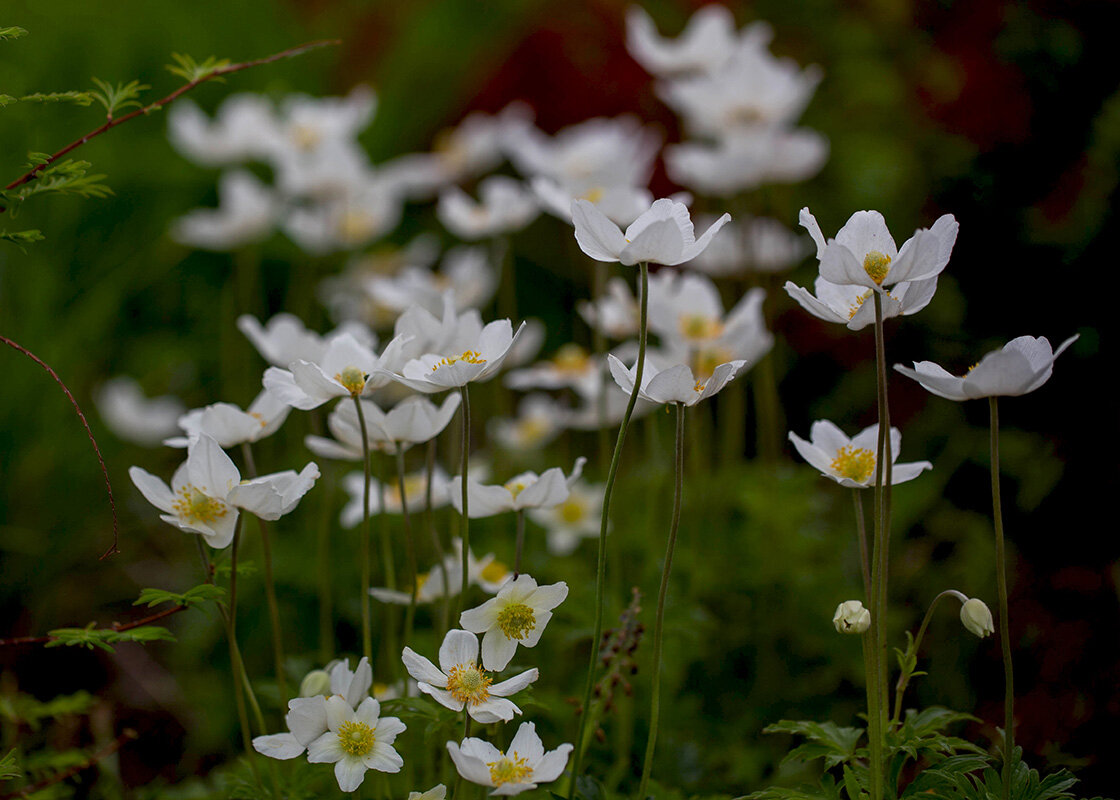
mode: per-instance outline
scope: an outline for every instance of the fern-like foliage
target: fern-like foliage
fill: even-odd
[[[111,120],[121,110],[133,107],[142,107],[139,97],[151,87],[136,80],[113,85],[94,76],[93,81],[99,90],[90,92],[91,98],[105,107],[107,118]]]
[[[48,635],[54,638],[45,644],[46,648],[65,646],[81,646],[91,650],[96,647],[111,653],[115,652],[114,645],[126,642],[145,643],[156,641],[175,641],[175,637],[165,628],[157,626],[143,626],[125,630],[97,628],[94,622],[83,628],[64,628],[52,630]]]
[[[93,93],[86,91],[69,90],[65,91],[45,93],[37,93],[21,96],[20,101],[40,103],[72,103],[85,107],[90,105],[94,102],[95,98]]]
[[[208,78],[216,71],[227,67],[231,62],[227,59],[220,59],[210,56],[200,63],[188,54],[173,53],[171,57],[175,63],[164,66],[168,71],[177,76],[181,77],[189,83],[193,83]]]
[[[211,584],[202,584],[182,593],[176,593],[164,590],[152,588],[143,589],[138,599],[132,605],[141,605],[145,604],[150,607],[165,603],[173,603],[180,606],[187,607],[201,604],[210,601],[220,601],[225,595],[225,589]]]
[[[0,27],[0,41],[10,40],[20,38],[28,34],[27,30],[17,26],[10,26],[6,27]]]
[[[81,196],[87,198],[102,198],[112,194],[112,190],[102,182],[106,176],[102,174],[90,174],[91,163],[83,160],[66,159],[58,162],[52,163],[40,170],[36,179],[23,184],[15,189],[0,192],[0,196],[9,203],[20,203],[35,195],[50,193]],[[28,168],[48,163],[49,157],[44,154],[33,153],[28,155],[31,161]]]

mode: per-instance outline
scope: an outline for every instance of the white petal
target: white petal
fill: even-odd
[[[367,769],[362,759],[351,756],[346,756],[337,762],[335,766],[335,774],[340,790],[344,792],[355,792],[362,783]]]
[[[308,762],[313,763],[334,763],[340,761],[345,755],[340,743],[337,733],[328,731],[313,741],[308,746]]]
[[[425,682],[438,687],[445,687],[447,678],[430,660],[419,655],[406,646],[402,653],[402,660],[410,676],[419,681]]]
[[[139,467],[134,466],[129,469],[129,476],[145,498],[157,508],[168,513],[173,512],[174,495],[168,486],[163,481]]]
[[[621,230],[604,215],[596,206],[585,200],[574,200],[571,206],[572,221],[575,227],[575,236],[582,251],[593,259],[605,262],[618,261],[621,253],[627,243]]]
[[[306,748],[290,733],[254,737],[252,741],[253,748],[261,754],[275,759],[286,760],[297,757],[303,753]]]
[[[479,647],[477,636],[472,632],[461,630],[451,630],[446,635],[441,645],[439,653],[439,663],[443,672],[449,674],[452,669],[459,665],[475,663],[478,657]]]
[[[537,680],[539,674],[537,668],[533,668],[492,686],[488,689],[491,695],[501,697],[507,697],[519,691]]]
[[[516,652],[517,640],[509,639],[500,629],[492,628],[484,634],[482,645],[482,658],[485,669],[492,671],[500,671],[506,667]]]

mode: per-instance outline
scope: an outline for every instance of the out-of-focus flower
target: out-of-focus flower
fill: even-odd
[[[819,133],[806,129],[792,129],[759,126],[735,131],[724,136],[714,143],[687,142],[666,148],[665,158],[668,174],[677,183],[706,195],[728,197],[766,185],[796,183],[809,179],[818,173],[827,159],[829,151],[828,140]]]
[[[222,402],[213,404],[200,409],[194,409],[179,418],[178,424],[185,435],[166,439],[163,443],[170,447],[186,448],[192,438],[204,433],[214,438],[222,448],[229,448],[239,444],[255,442],[272,434],[283,424],[291,410],[290,406],[281,401],[266,389],[259,393],[246,411],[231,403]]]
[[[434,314],[441,313],[444,293],[449,293],[457,310],[482,307],[491,299],[497,286],[497,276],[484,247],[464,247],[456,247],[447,253],[438,272],[419,266],[406,266],[393,275],[371,275],[362,282],[362,289],[377,306],[400,313],[418,303]]]
[[[498,446],[508,451],[521,452],[539,449],[554,439],[562,431],[561,410],[556,401],[549,396],[541,393],[526,395],[519,404],[517,417],[512,419],[492,418],[486,423],[490,437]]]
[[[497,373],[521,328],[515,333],[509,320],[504,319],[489,323],[482,329],[473,345],[460,352],[439,353],[429,352],[404,364],[400,373],[390,373],[390,377],[416,391],[432,393],[463,386],[471,382],[488,380]]]
[[[563,502],[568,497],[568,486],[580,477],[586,458],[578,457],[570,475],[566,477],[559,467],[550,468],[540,475],[530,471],[518,475],[501,485],[484,485],[468,477],[467,486],[470,518],[483,518],[510,511],[520,511],[532,508],[548,508]],[[461,476],[456,476],[450,480],[448,491],[451,504],[458,511],[462,513]]]
[[[252,315],[243,315],[237,318],[237,326],[269,364],[280,367],[286,367],[294,361],[301,360],[316,362],[322,359],[331,340],[342,333],[349,333],[363,346],[369,349],[376,348],[377,339],[362,323],[347,322],[331,333],[324,336],[308,330],[298,318],[288,312],[274,315],[264,326]]]
[[[1043,385],[1051,377],[1054,360],[1080,336],[1076,334],[1066,339],[1055,352],[1045,337],[1022,336],[1008,342],[1002,349],[989,352],[963,376],[955,376],[933,362],[915,362],[913,369],[896,364],[894,369],[918,382],[931,393],[955,401],[998,396],[1017,396],[1031,392]]]
[[[701,253],[718,230],[731,219],[729,214],[722,215],[700,238],[696,239],[687,206],[663,197],[656,201],[623,232],[592,204],[584,200],[573,201],[572,214],[576,238],[583,252],[595,260],[607,262],[616,261],[628,266],[643,262],[672,266],[689,260]]]
[[[333,696],[325,700],[329,730],[308,745],[308,762],[313,763],[335,763],[335,775],[342,792],[353,792],[363,783],[366,770],[371,769],[389,773],[399,772],[404,761],[392,746],[397,735],[406,729],[405,724],[395,717],[379,718],[380,704],[375,698],[368,697],[355,709],[350,707],[342,697]]]
[[[408,647],[403,649],[402,660],[410,675],[416,679],[419,691],[429,695],[442,705],[456,712],[466,711],[473,719],[484,724],[510,720],[522,711],[507,698],[534,682],[539,674],[535,667],[494,685],[489,674],[477,666],[479,643],[476,634],[461,630],[451,630],[446,634],[439,651],[440,668]]]
[[[605,294],[590,301],[580,301],[577,305],[577,311],[589,326],[598,330],[606,337],[621,340],[637,335],[639,330],[639,304],[631,291],[628,282],[618,277],[612,277],[607,281]],[[712,243],[716,242],[720,237],[713,237]]]
[[[755,40],[765,47],[773,33],[765,23],[757,22],[745,28],[741,34],[737,31],[733,15],[725,6],[713,3],[702,7],[694,13],[679,36],[674,39],[660,36],[654,22],[642,8],[633,5],[627,12],[627,48],[632,57],[649,72],[658,77],[669,77],[694,73],[711,73],[723,65],[732,55],[741,38]]]
[[[221,105],[212,121],[190,99],[182,99],[168,109],[168,131],[171,142],[180,153],[197,164],[208,167],[221,166],[264,157],[268,151],[266,143],[273,134],[275,126],[272,104],[264,96],[248,93],[230,95]]]
[[[525,647],[535,647],[552,616],[552,612],[568,595],[568,586],[564,581],[540,587],[530,575],[522,573],[502,587],[496,596],[477,607],[461,612],[460,625],[468,631],[483,634],[482,659],[485,669],[499,671],[505,668],[513,657],[519,644]]]
[[[810,250],[807,240],[795,234],[777,220],[766,217],[753,217],[743,221],[735,221],[725,226],[704,251],[690,263],[689,267],[711,276],[725,276],[738,275],[750,271],[762,273],[773,273],[788,270],[801,261]]]
[[[186,410],[184,404],[176,397],[169,395],[152,398],[146,397],[138,382],[128,376],[117,376],[104,383],[95,394],[95,402],[103,422],[118,437],[142,446],[155,446],[168,436],[173,435],[177,429],[179,419]]]
[[[315,255],[320,255],[342,250],[353,250],[366,246],[395,229],[403,216],[403,203],[393,188],[382,181],[371,180],[363,182],[352,191],[334,194],[323,201],[293,209],[283,222],[284,231],[305,252]]]
[[[362,507],[364,472],[354,472],[343,477],[342,486],[350,498],[340,515],[340,524],[347,529],[353,528],[363,521]],[[404,485],[405,497],[410,513],[424,508],[427,494],[427,471],[406,474]],[[431,498],[433,509],[444,507],[449,503],[447,473],[437,466],[433,471]],[[403,514],[401,488],[396,479],[384,482],[384,513]],[[381,514],[380,498],[382,491],[382,483],[371,477],[370,486],[370,515]]]
[[[859,489],[873,487],[876,479],[876,458],[878,435],[878,424],[867,427],[850,439],[833,423],[826,420],[819,420],[813,423],[810,432],[810,441],[805,441],[792,432],[788,434],[789,439],[802,457],[825,476],[846,487]],[[891,484],[898,484],[914,479],[923,471],[932,468],[932,464],[927,461],[896,463],[901,448],[901,434],[898,429],[891,427],[890,453],[892,461]]]
[[[546,753],[533,723],[523,722],[505,753],[486,741],[476,738],[465,738],[459,745],[453,741],[447,742],[447,748],[460,775],[473,783],[496,788],[490,795],[511,796],[535,788],[540,784],[555,781],[563,772],[573,746],[566,743]]]
[[[552,358],[529,367],[511,371],[505,379],[506,385],[517,390],[575,388],[580,391],[585,391],[588,383],[596,381],[600,367],[579,344],[569,343],[560,347]]]
[[[372,120],[376,106],[376,96],[368,87],[357,86],[345,97],[312,97],[304,95],[292,95],[286,98],[277,117],[277,135],[269,141],[274,155],[290,152],[311,153],[354,142],[359,134]]]
[[[961,622],[967,630],[980,638],[984,638],[994,632],[994,623],[991,611],[983,601],[977,598],[969,598],[961,605],[960,616]]]
[[[561,503],[548,509],[531,509],[528,513],[529,518],[547,530],[547,546],[550,553],[557,556],[570,555],[584,538],[598,538],[600,531],[600,517],[602,508],[604,488],[602,484],[591,485],[581,480],[570,483],[568,498]]]
[[[539,208],[533,194],[517,180],[499,175],[485,179],[479,186],[480,202],[476,203],[458,187],[450,187],[442,193],[436,210],[437,216],[446,228],[462,240],[472,241],[515,232],[525,227],[539,215]]]
[[[299,697],[308,698],[322,695],[326,696],[330,694],[330,675],[328,671],[324,669],[315,669],[306,674],[301,681],[299,691]]]
[[[437,784],[436,786],[423,793],[412,791],[407,800],[445,800],[447,790],[445,784]]]
[[[389,378],[381,364],[394,364],[404,343],[400,336],[390,341],[379,357],[347,332],[331,338],[321,358],[316,361],[297,360],[290,363],[288,371],[273,366],[266,370],[263,380],[264,386],[283,402],[302,410],[309,410],[337,397],[359,397],[385,385]]]
[[[590,189],[578,189],[567,187],[550,178],[539,176],[532,179],[531,188],[544,210],[553,215],[568,222],[572,221],[571,205],[574,200],[581,199],[592,203],[613,222],[619,225],[628,225],[649,208],[653,200],[652,194],[643,187],[620,185],[594,187]]]
[[[697,379],[691,368],[683,364],[676,364],[662,370],[652,362],[645,364],[639,397],[658,404],[673,403],[691,406],[717,393],[740,373],[746,363],[740,359],[715,366],[710,377]],[[637,364],[628,370],[615,355],[608,355],[608,362],[612,376],[623,392],[632,393],[636,378]]]
[[[661,337],[668,347],[693,351],[703,348],[720,348],[735,337],[739,329],[748,328],[760,336],[766,333],[761,308],[766,291],[756,288],[744,295],[731,311],[725,314],[718,290],[710,278],[696,273],[661,270],[651,278],[649,290],[649,328]],[[772,339],[767,333],[767,341],[763,342],[763,351],[768,350]]]
[[[274,194],[249,172],[238,170],[222,175],[218,184],[219,204],[218,209],[197,209],[176,220],[171,231],[172,238],[185,245],[202,249],[220,251],[233,250],[247,244],[262,240],[271,233],[278,216],[278,207]]]
[[[367,431],[367,447],[394,452],[398,446],[404,448],[429,441],[445,429],[458,408],[462,398],[451,394],[439,407],[424,397],[408,397],[386,412],[370,400],[361,400]],[[305,438],[306,445],[317,455],[345,460],[361,460],[363,451],[360,423],[353,403],[344,403],[335,407],[328,417],[327,426],[336,439],[310,435]]]
[[[838,632],[849,634],[862,634],[869,629],[871,622],[871,614],[859,600],[851,600],[839,604],[834,614],[833,623]]]

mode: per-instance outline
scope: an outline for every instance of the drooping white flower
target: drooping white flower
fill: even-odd
[[[589,484],[582,480],[570,483],[568,498],[561,503],[548,509],[532,509],[528,511],[529,518],[546,529],[548,550],[551,555],[562,556],[572,554],[583,538],[597,538],[600,533],[600,517],[602,509],[604,486],[600,484]]]
[[[970,598],[963,602],[960,611],[960,618],[962,623],[967,630],[980,638],[984,638],[994,632],[994,623],[991,611],[983,601],[977,598]]]
[[[1054,361],[1080,336],[1076,334],[1067,339],[1054,351],[1046,337],[1023,336],[1012,340],[999,350],[989,352],[963,376],[955,376],[933,362],[915,362],[912,369],[896,364],[894,369],[917,381],[930,392],[944,398],[957,401],[987,397],[1024,395],[1042,386],[1050,378]]]
[[[525,452],[539,449],[554,439],[562,431],[561,411],[556,401],[549,396],[541,393],[534,393],[523,398],[518,406],[517,416],[513,419],[493,418],[487,421],[487,428],[491,439],[500,447],[508,451]]]
[[[174,222],[171,232],[172,238],[185,245],[207,250],[222,251],[234,250],[244,245],[263,240],[271,233],[278,217],[278,204],[274,194],[249,172],[238,170],[222,175],[218,184],[219,207],[215,209],[195,209]]]
[[[487,380],[496,374],[524,324],[514,333],[510,320],[504,319],[489,323],[479,333],[473,345],[461,351],[428,352],[405,363],[400,373],[388,373],[390,377],[416,391],[433,393]]]
[[[465,630],[483,634],[482,651],[483,664],[486,669],[498,671],[504,669],[513,657],[519,644],[524,647],[535,647],[555,609],[567,597],[568,587],[564,581],[540,587],[530,575],[522,573],[502,587],[496,596],[477,607],[461,612],[460,624]]]
[[[619,262],[627,266],[645,262],[672,266],[689,260],[701,253],[718,230],[731,219],[729,213],[722,216],[697,240],[687,207],[666,197],[656,201],[623,232],[592,204],[584,200],[573,201],[572,214],[576,238],[583,252],[595,260],[607,262]]]
[[[173,447],[186,448],[191,439],[203,432],[214,438],[222,448],[228,448],[244,443],[252,443],[271,435],[284,423],[292,407],[282,402],[267,389],[260,392],[245,412],[233,403],[220,402],[198,409],[194,409],[179,418],[178,424],[185,435],[166,439],[163,444]]]
[[[477,721],[486,724],[510,720],[522,711],[507,698],[537,680],[538,670],[533,668],[494,685],[491,676],[478,666],[479,643],[475,634],[462,630],[451,630],[446,634],[439,652],[440,668],[405,646],[402,659],[410,675],[416,679],[420,691],[431,696],[442,705],[456,712],[466,709],[468,714]]]
[[[362,324],[353,322],[346,323],[329,334],[321,335],[307,329],[299,318],[289,313],[280,313],[273,316],[264,326],[252,315],[243,315],[237,318],[238,329],[244,334],[267,362],[275,366],[286,368],[293,361],[302,360],[317,362],[322,359],[331,340],[343,333],[349,333],[363,346],[369,349],[376,348],[377,337]]]
[[[346,529],[355,528],[363,519],[362,508],[364,472],[352,472],[343,477],[342,486],[350,499],[341,512],[340,523]],[[384,513],[397,514],[403,513],[401,489],[395,478],[385,482],[382,489],[382,483],[374,478],[370,478],[370,515],[382,513],[380,498],[384,491]],[[406,474],[404,483],[405,497],[410,513],[425,508],[428,476],[426,470]],[[442,508],[449,503],[448,490],[449,480],[445,471],[437,465],[432,474],[431,500],[433,509]]]
[[[876,465],[878,434],[878,424],[867,427],[850,439],[831,421],[819,420],[813,423],[810,432],[810,441],[805,441],[792,432],[788,433],[789,439],[802,457],[825,476],[846,487],[859,489],[873,487],[876,480]],[[933,468],[929,461],[897,463],[901,445],[901,434],[898,429],[891,427],[890,453],[892,461],[891,481],[892,485],[912,480],[925,470]]]
[[[827,159],[830,145],[825,137],[813,130],[770,126],[755,126],[726,134],[714,143],[688,142],[666,147],[665,160],[668,174],[675,183],[709,196],[731,197],[764,185],[798,183],[817,175]]]
[[[725,6],[715,3],[703,6],[694,13],[679,36],[673,39],[661,36],[649,15],[640,6],[632,6],[627,13],[627,48],[631,56],[649,72],[659,78],[692,73],[710,73],[722,66],[733,53],[741,36],[759,40],[764,46],[773,34],[765,23],[755,23],[747,27],[741,34],[737,31],[733,15]]]
[[[483,485],[474,479],[468,478],[467,487],[470,518],[483,518],[510,511],[518,511],[534,508],[548,508],[563,502],[568,497],[568,486],[580,477],[586,458],[578,457],[568,478],[559,467],[550,468],[540,475],[530,471],[518,475],[501,485]],[[462,513],[461,476],[455,476],[449,481],[448,492],[451,504],[458,511]]]
[[[265,520],[274,520],[294,509],[319,476],[319,470],[314,462],[308,463],[300,473],[290,470],[243,481],[235,465],[213,438],[202,432],[188,447],[188,458],[174,473],[170,488],[163,481],[138,467],[131,467],[128,474],[146,499],[163,512],[162,520],[183,530],[202,535],[210,546],[219,549],[228,546],[232,540],[239,508],[246,510]]]
[[[735,360],[717,365],[709,377],[698,379],[688,365],[678,363],[661,369],[652,360],[645,363],[639,397],[656,404],[677,403],[690,407],[717,393],[740,373],[747,364],[742,360]],[[632,392],[636,380],[637,364],[629,369],[616,357],[612,354],[607,357],[612,376],[623,392]]]
[[[404,761],[392,746],[397,735],[406,729],[405,724],[395,717],[380,718],[380,703],[375,699],[367,696],[355,710],[343,698],[335,695],[325,701],[328,730],[308,745],[308,762],[313,763],[335,763],[335,775],[342,792],[353,792],[361,785],[368,769],[391,773],[399,772]]]
[[[106,426],[118,437],[142,446],[155,446],[177,430],[177,422],[186,409],[181,400],[171,394],[148,399],[137,381],[124,375],[112,378],[101,386],[95,394],[95,402],[99,413]]]
[[[848,634],[862,634],[870,628],[871,618],[869,610],[864,607],[861,601],[853,600],[840,603],[834,613],[833,624],[838,632]]]
[[[555,780],[563,773],[573,746],[566,743],[546,753],[533,723],[523,721],[505,753],[479,738],[466,738],[458,745],[452,740],[446,745],[460,775],[473,783],[496,788],[490,794],[496,796],[511,796]]]
[[[385,385],[391,378],[391,373],[387,373],[382,364],[394,364],[405,342],[399,336],[390,341],[380,357],[348,333],[343,333],[331,339],[321,358],[315,361],[297,360],[290,363],[287,370],[271,367],[264,373],[263,384],[280,400],[297,409],[311,410],[336,397],[359,397]]]
[[[498,175],[485,179],[479,186],[480,201],[476,203],[461,190],[456,187],[450,187],[441,194],[436,213],[442,224],[461,240],[472,241],[510,233],[523,229],[539,215],[539,208],[533,194],[520,182],[505,176]]]

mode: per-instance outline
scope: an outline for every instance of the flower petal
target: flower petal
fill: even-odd
[[[475,633],[463,630],[451,630],[446,635],[440,647],[439,656],[440,667],[445,674],[449,674],[454,667],[465,664],[475,664],[479,651],[479,643]]]

